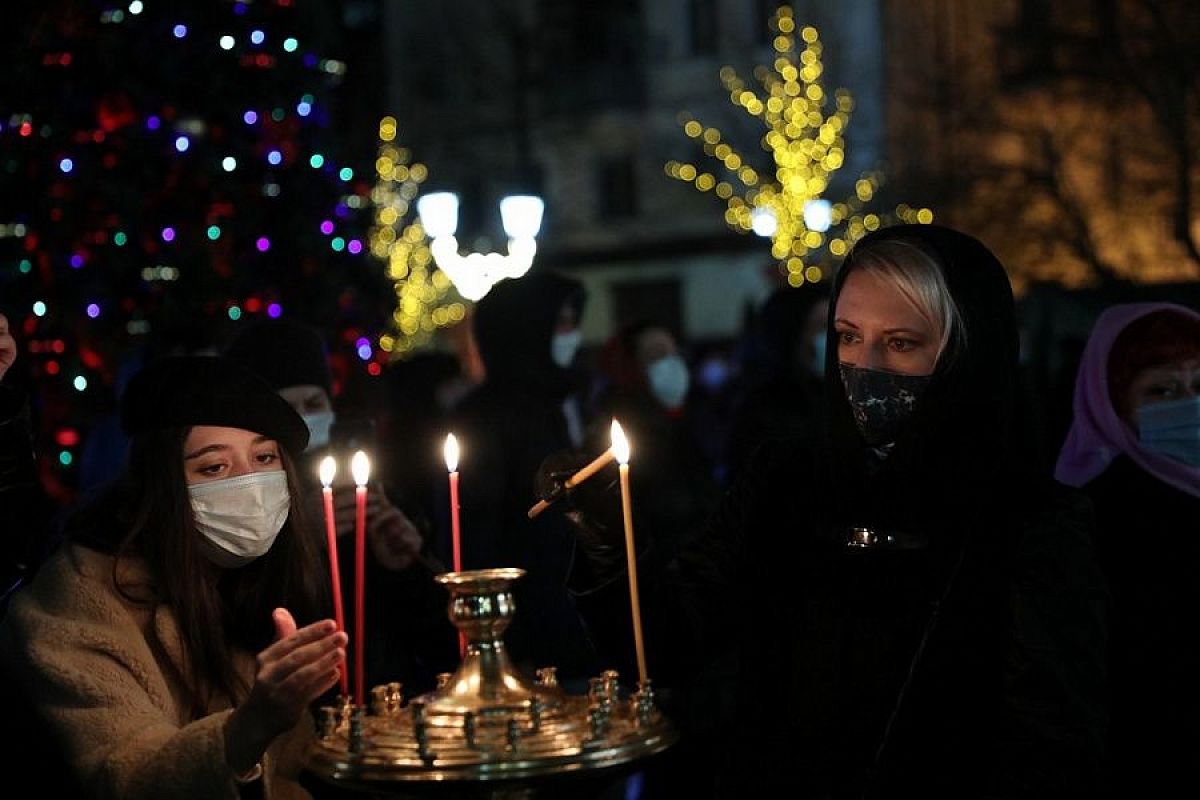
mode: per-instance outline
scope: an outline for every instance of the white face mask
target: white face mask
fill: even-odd
[[[561,367],[566,368],[570,366],[574,359],[582,340],[582,332],[578,328],[566,333],[555,333],[551,341],[551,356],[554,363]]]
[[[214,564],[226,568],[240,567],[263,555],[270,549],[287,517],[290,501],[286,474],[282,469],[251,473],[231,478],[192,485],[188,487],[196,527],[202,535],[201,549]]]
[[[690,377],[687,365],[679,355],[669,355],[656,360],[647,366],[646,371],[651,390],[657,400],[669,409],[680,408],[689,389]]]
[[[303,414],[302,418],[309,430],[309,441],[305,452],[323,447],[329,443],[331,427],[335,420],[335,415],[333,411],[322,411],[310,414]]]

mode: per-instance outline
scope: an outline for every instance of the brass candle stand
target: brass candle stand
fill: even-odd
[[[675,742],[678,733],[657,708],[648,679],[633,692],[623,694],[615,670],[590,679],[587,695],[571,695],[559,688],[554,667],[541,668],[533,681],[516,671],[501,639],[516,611],[510,586],[525,573],[517,568],[443,573],[435,578],[451,591],[450,618],[468,642],[464,657],[456,673],[443,675],[436,690],[405,701],[398,683],[373,688],[370,709],[349,705],[322,708],[321,731],[309,754],[308,769],[324,781],[347,789],[379,792],[402,786],[406,792],[420,787],[475,782],[528,781],[619,767],[661,752]]]

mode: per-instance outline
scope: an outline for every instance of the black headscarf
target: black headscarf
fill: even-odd
[[[1013,294],[1005,269],[987,247],[967,234],[936,225],[900,225],[873,232],[859,241],[835,278],[830,305],[825,383],[830,417],[828,449],[835,493],[844,508],[855,508],[866,524],[901,524],[927,516],[930,504],[952,511],[980,510],[995,507],[1015,485],[1017,472],[1013,447],[1019,345]],[[962,321],[966,347],[955,348],[953,340],[942,357],[903,432],[877,473],[869,475],[867,450],[854,422],[839,371],[833,322],[840,293],[858,258],[880,243],[902,239],[926,251],[938,263]]]
[[[554,363],[551,356],[551,341],[560,309],[568,302],[582,315],[585,293],[581,282],[556,273],[540,273],[500,282],[476,305],[474,320],[474,332],[489,384],[518,384],[535,393],[564,397],[573,387],[574,376],[571,371]]]

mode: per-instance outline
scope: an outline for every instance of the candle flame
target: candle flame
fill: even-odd
[[[622,428],[615,418],[611,426],[611,449],[613,454],[620,464],[627,464],[629,460],[631,452],[630,444],[624,433]]]
[[[460,450],[458,442],[454,434],[450,432],[446,439],[443,452],[446,465],[449,472],[456,472],[460,455]]]
[[[370,472],[370,460],[364,451],[360,450],[355,452],[351,462],[351,471],[356,484],[360,487],[364,486],[368,483]]]
[[[321,461],[319,467],[319,475],[321,483],[325,487],[331,486],[336,473],[336,459],[332,456],[326,456]]]

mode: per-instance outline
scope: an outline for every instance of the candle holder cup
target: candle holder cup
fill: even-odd
[[[399,784],[415,789],[421,784],[444,786],[449,782],[535,781],[621,767],[662,752],[677,740],[677,730],[655,706],[647,689],[612,703],[620,693],[617,673],[609,671],[593,681],[605,691],[604,724],[597,725],[595,697],[568,695],[559,685],[554,667],[541,668],[533,681],[514,668],[502,638],[516,611],[511,585],[525,574],[522,569],[506,568],[444,573],[435,578],[450,590],[449,616],[467,642],[460,667],[434,691],[411,699],[403,706],[389,705],[387,713],[363,715],[354,721],[326,713],[320,736],[309,751],[308,770],[324,781],[344,788],[377,791]]]

